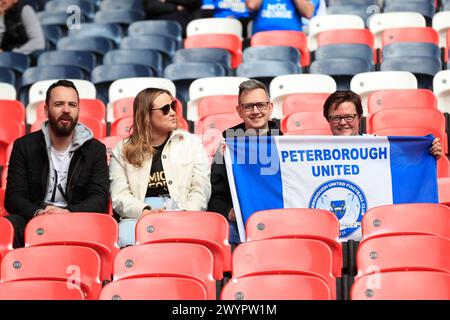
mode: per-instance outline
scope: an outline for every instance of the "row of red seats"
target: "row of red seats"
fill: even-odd
[[[109,229],[104,227],[105,221],[113,219],[104,215],[81,213],[51,217],[39,217],[32,220],[26,235],[27,248],[8,251],[1,262],[0,279],[8,284],[4,287],[0,283],[0,298],[12,298],[3,290],[10,289],[15,281],[36,280],[78,280],[84,298],[125,299],[195,299],[215,299],[215,280],[222,279],[223,272],[232,270],[232,277],[222,290],[222,299],[337,299],[336,279],[342,276],[342,248],[339,242],[339,222],[331,212],[313,209],[279,209],[254,213],[247,223],[247,242],[238,246],[233,254],[231,269],[229,250],[226,239],[228,231],[226,219],[217,214],[201,212],[180,213],[174,212],[144,216],[138,223],[136,231],[138,243],[117,253],[114,237],[118,230],[108,221]],[[450,255],[450,207],[436,204],[405,204],[376,207],[368,211],[362,221],[363,239],[357,254],[358,273],[351,294],[353,299],[450,299],[450,260],[442,258]],[[139,290],[127,290],[133,285],[143,282],[146,289],[154,283],[159,288],[160,282],[147,278],[168,277],[167,282],[177,282],[173,277],[194,280],[181,285],[187,288],[184,294],[170,291],[168,286],[157,298],[154,294],[147,295]],[[368,277],[384,278],[402,282],[402,287],[395,282],[378,285],[377,281],[367,281]],[[1,218],[3,236],[12,228]],[[61,222],[73,222],[68,230],[60,231]],[[101,289],[101,280],[109,280],[113,270],[113,281]],[[81,268],[68,275],[66,267],[74,265]],[[425,281],[438,278],[442,280],[438,283]],[[19,295],[24,299],[28,292],[20,291]],[[10,250],[10,245],[2,245],[2,249]],[[11,235],[2,241],[13,240]],[[417,279],[409,283],[404,280]],[[51,259],[52,265],[46,264]]]

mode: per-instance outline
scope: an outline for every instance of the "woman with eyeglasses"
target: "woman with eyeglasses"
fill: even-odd
[[[351,136],[360,135],[360,124],[363,113],[363,109],[360,96],[352,91],[348,90],[349,91],[337,91],[330,95],[325,102],[324,105],[323,115],[328,122],[333,135],[338,136]],[[438,159],[442,154],[442,148],[439,138],[435,138],[430,149],[430,153]]]
[[[111,194],[113,209],[122,219],[119,238],[119,245],[124,246],[134,244],[134,227],[137,219],[144,215],[169,210],[188,210],[192,211],[205,210],[211,194],[209,162],[201,141],[196,136],[178,128],[176,113],[176,101],[168,91],[160,89],[148,88],[141,91],[136,97],[133,104],[133,124],[130,136],[119,143],[112,152],[110,168]]]

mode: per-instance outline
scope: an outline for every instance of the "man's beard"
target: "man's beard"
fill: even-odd
[[[68,137],[73,131],[77,123],[78,119],[79,118],[73,119],[70,115],[66,114],[61,115],[58,119],[56,119],[51,115],[49,113],[49,123],[50,127],[57,137]],[[70,121],[70,124],[66,125],[59,124],[60,119],[61,120],[65,120]]]

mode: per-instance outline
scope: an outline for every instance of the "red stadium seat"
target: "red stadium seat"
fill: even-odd
[[[439,203],[444,204],[448,206],[450,206],[450,177],[445,177],[447,178],[438,178],[438,183],[439,199]]]
[[[425,136],[432,133],[435,137],[440,139],[443,150],[445,154],[448,154],[447,136],[445,132],[434,129],[423,127],[388,127],[380,129],[376,129],[372,131],[372,134],[380,136]],[[437,171],[445,176],[445,170],[443,167],[443,171]],[[438,163],[438,170],[440,164],[445,166],[445,163]]]
[[[329,123],[324,117],[322,111],[304,111],[300,112],[296,112],[284,118],[281,123],[281,129],[283,132],[303,130],[304,129],[329,129],[330,127]]]
[[[95,250],[86,247],[65,245],[63,246],[44,246],[16,249],[6,254],[2,261],[0,274],[2,282],[10,281],[29,280],[58,280],[67,285],[79,285],[87,299],[97,299],[101,291],[101,283],[99,279],[101,268],[101,261],[99,256]]]
[[[236,35],[232,34],[203,34],[199,35],[195,35],[187,37],[184,42],[184,48],[220,48],[225,49],[229,51],[232,57],[231,66],[234,70],[242,61],[242,42],[240,38]]]
[[[388,128],[425,128],[430,129],[428,133],[433,133],[436,131],[440,131],[444,137],[441,141],[446,153],[448,153],[446,146],[447,146],[446,128],[445,117],[441,111],[429,108],[399,108],[397,109],[391,109],[381,110],[373,114],[371,118],[371,126],[372,133],[378,130]]]
[[[111,125],[110,135],[112,136],[116,136],[127,137],[131,134],[131,130],[133,123],[133,116],[127,116],[129,117],[125,117],[115,120]]]
[[[410,108],[428,108],[437,109],[437,101],[433,92],[429,90],[425,89],[393,89],[389,90],[384,90],[376,91],[369,96],[368,103],[368,111],[369,113],[366,121],[368,129],[371,124],[371,118],[373,114],[381,110],[387,109]],[[369,128],[367,132],[371,132]]]
[[[13,246],[14,230],[12,225],[7,219],[0,217],[0,262],[4,256],[5,256],[7,252],[11,251],[13,248]]]
[[[4,206],[5,190],[5,188],[0,188],[0,217],[8,215]]]
[[[324,103],[330,94],[328,93],[300,93],[294,94],[288,96],[284,99],[283,106],[283,114],[285,117],[297,112],[310,111],[323,111],[323,107]]]
[[[309,239],[266,239],[268,240],[250,241],[241,244],[234,249],[232,263],[233,277],[231,281],[249,276],[265,274],[303,274],[313,276],[325,281],[331,293],[331,299],[336,299],[336,279],[333,273],[333,254],[330,248],[326,244],[321,241]]]
[[[241,123],[242,120],[237,113],[224,113],[222,114],[215,114],[207,116],[201,119],[197,122],[196,129],[196,133],[202,137],[202,142],[205,148],[207,153],[210,157],[214,155],[220,143],[223,139],[222,132]]]
[[[67,244],[71,245],[84,246],[95,249],[99,254],[102,260],[102,267],[101,280],[110,280],[112,273],[112,263],[115,256],[119,250],[117,243],[118,233],[118,226],[115,220],[109,215],[97,213],[69,213],[71,214],[43,215],[33,218],[27,225],[25,232],[25,246],[42,246]]]
[[[429,235],[402,235],[398,236],[393,236],[377,238],[372,238],[361,242],[358,248],[356,259],[358,272],[357,279],[365,275],[394,271],[406,271],[410,270],[423,271],[437,271],[450,273],[450,259],[444,257],[450,257],[450,239]]]
[[[106,146],[107,157],[107,161],[108,165],[110,164],[110,160],[112,152],[117,143],[118,143],[125,138],[122,136],[109,136],[104,138],[100,141]]]
[[[132,278],[110,283],[103,288],[99,299],[102,300],[207,300],[207,294],[203,285],[199,282],[195,280],[187,278],[166,277],[154,278]]]
[[[391,28],[383,31],[382,36],[382,45],[383,47],[389,44],[401,42],[424,42],[436,44],[439,47],[439,36],[436,30],[430,27],[410,27],[408,28]]]
[[[21,123],[15,120],[10,120],[0,117],[0,166],[4,166],[7,162],[7,150],[10,144],[14,142],[18,138],[25,134],[23,123]]]
[[[203,118],[207,116],[215,114],[232,113],[236,113],[236,109],[238,97],[234,95],[225,95],[221,96],[211,96],[205,97],[200,100],[198,104],[198,117]]]
[[[415,203],[413,204],[400,204],[380,206],[369,209],[363,217],[361,225],[362,229],[363,240],[378,237],[394,236],[407,234],[412,235],[421,235],[425,234],[439,236],[445,238],[450,239],[450,208],[444,205],[436,204]]]
[[[136,226],[136,244],[144,244],[160,242],[181,242],[201,244],[208,248],[212,253],[214,257],[214,278],[218,280],[222,279],[223,273],[231,270],[231,249],[228,240],[229,227],[226,219],[220,214],[210,212],[194,211],[184,212],[170,212],[158,213],[144,216],[138,222]]]
[[[446,157],[448,156],[441,156],[437,161],[437,177],[440,178],[450,177],[450,160]]]
[[[101,121],[97,119],[89,117],[79,116],[78,123],[82,123],[90,129],[92,130],[94,138],[100,140],[106,136],[106,127],[104,127]],[[48,121],[45,119],[37,119],[32,125],[30,129],[30,132],[34,132],[40,130],[41,130],[42,126],[45,121]]]
[[[3,119],[14,120],[22,124],[23,126],[24,133],[25,131],[25,108],[21,102],[17,100],[0,100],[0,119]]]
[[[69,287],[67,282],[51,280],[22,280],[20,281],[13,281],[0,283],[0,300],[84,300],[84,292],[76,285],[72,283]]]
[[[102,129],[102,137],[106,136],[106,123],[105,119],[106,115],[106,108],[104,104],[101,100],[95,99],[80,99],[80,109],[79,118],[93,118],[97,120],[101,123]],[[45,102],[43,100],[39,105],[36,110],[37,114],[36,115],[36,120],[42,120],[40,119],[46,120],[47,116],[44,109]]]
[[[203,118],[198,121],[196,128],[196,134],[203,134],[208,133],[209,130],[217,131],[220,135],[224,131],[242,122],[242,120],[237,113],[224,113],[220,114],[214,114]]]
[[[255,34],[251,37],[251,46],[290,46],[298,49],[301,54],[300,63],[302,67],[310,66],[310,54],[307,45],[307,40],[306,35],[302,32],[298,31],[284,30],[279,30],[277,31],[269,31],[259,32]]]
[[[246,277],[232,280],[228,282],[221,292],[221,299],[224,300],[330,300],[332,296],[329,287],[325,281],[318,277],[306,275],[294,274],[271,274],[269,275],[259,275]]]
[[[333,252],[333,263],[334,261],[333,273],[336,277],[340,277],[342,266],[342,248],[339,242],[340,227],[339,222],[335,215],[328,211],[319,209],[311,209],[291,208],[289,209],[279,209],[259,211],[251,215],[247,221],[246,226],[247,241],[282,238],[291,238],[312,239],[319,240],[327,244]]]
[[[354,284],[351,290],[351,299],[354,300],[450,300],[450,274],[441,272],[421,271],[407,271],[403,272],[391,272],[381,273],[374,275],[368,275],[359,279]]]
[[[324,31],[320,32],[317,36],[317,43],[318,47],[325,45],[338,44],[364,44],[368,46],[373,49],[374,47],[374,35],[367,29],[340,29],[338,30],[332,30]],[[374,63],[377,63],[377,57],[375,49],[374,52]]]
[[[216,282],[213,276],[214,258],[211,252],[204,246],[198,244],[188,243],[152,243],[150,244],[130,246],[123,249],[117,254],[114,263],[114,282],[129,278],[156,277],[163,277],[167,276],[172,277],[188,278],[199,281],[206,290],[208,300],[216,300]]]
[[[1,188],[5,189],[6,187],[7,181],[8,169],[8,165],[7,165],[5,166],[4,166],[2,171],[1,173],[0,182]]]

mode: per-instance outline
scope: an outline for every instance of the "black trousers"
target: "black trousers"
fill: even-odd
[[[3,217],[10,221],[13,226],[14,230],[14,237],[13,248],[17,248],[24,247],[24,235],[26,224],[26,222],[22,216],[16,215],[9,215]]]

